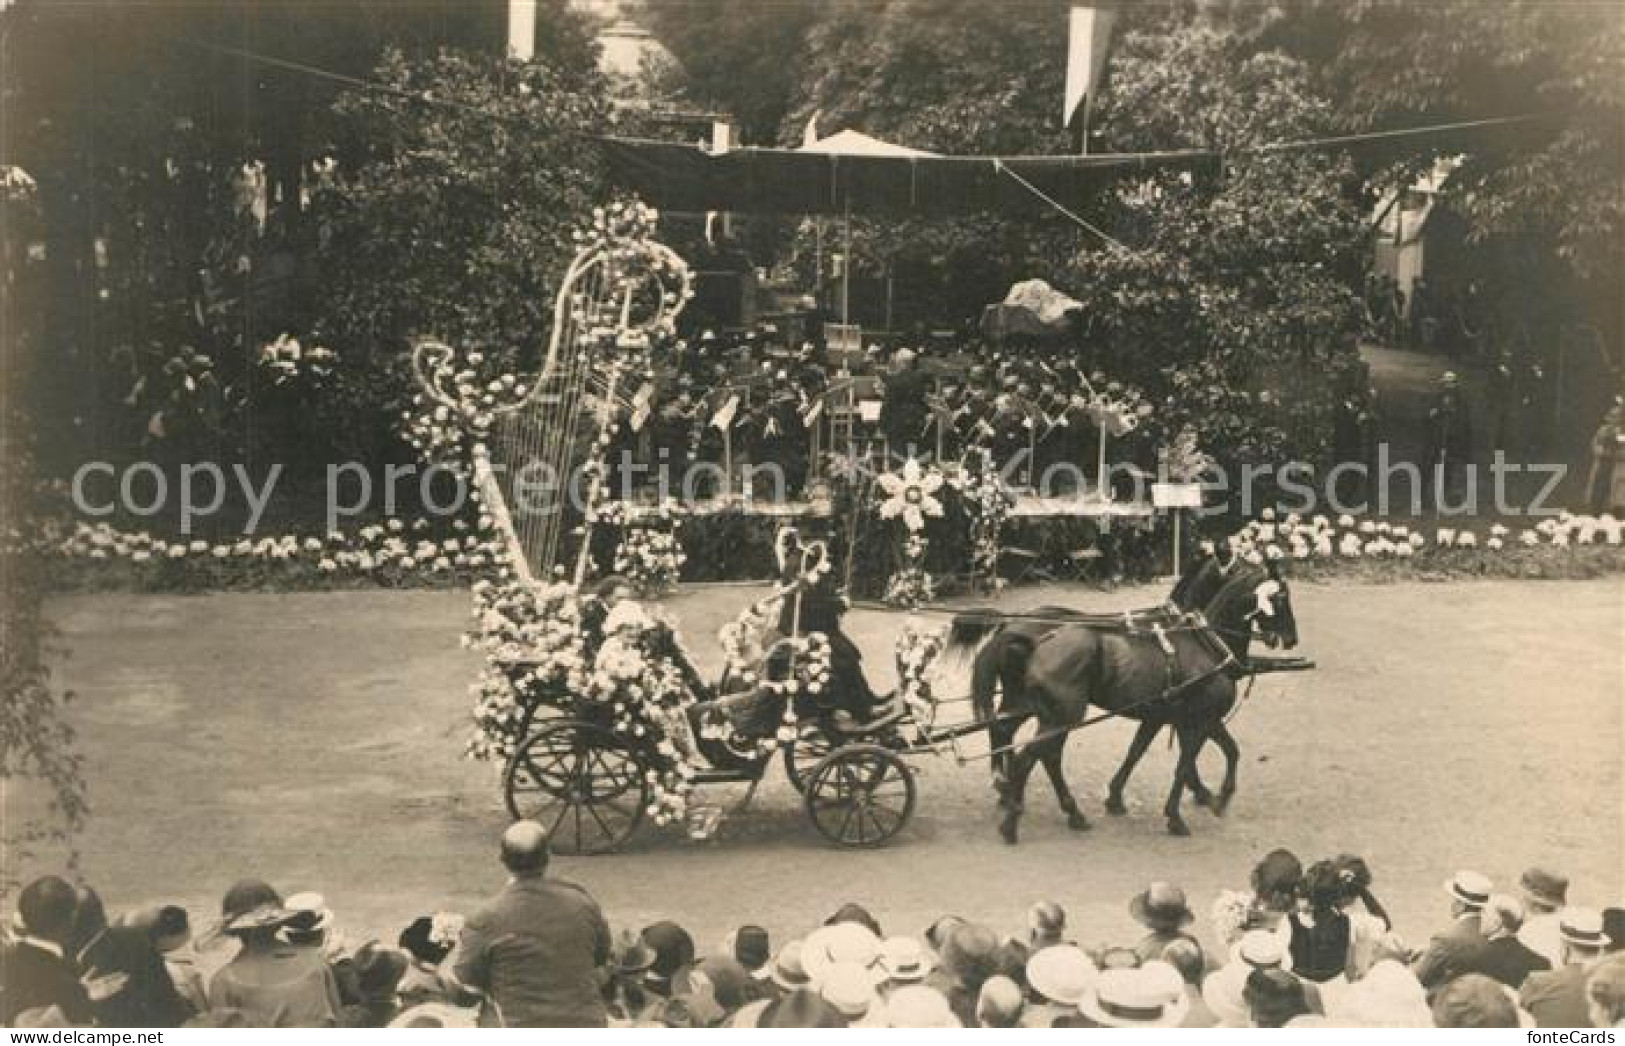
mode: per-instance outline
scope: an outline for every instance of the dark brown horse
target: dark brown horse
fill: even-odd
[[[1071,828],[1089,827],[1066,785],[1060,764],[1068,733],[1084,720],[1090,706],[1142,722],[1123,764],[1113,778],[1107,800],[1108,812],[1123,813],[1121,793],[1131,771],[1162,727],[1172,726],[1180,746],[1180,760],[1165,811],[1171,833],[1189,833],[1178,809],[1183,790],[1189,786],[1198,801],[1220,813],[1234,793],[1239,750],[1223,721],[1235,701],[1235,679],[1255,629],[1271,644],[1296,645],[1297,637],[1289,590],[1272,568],[1210,559],[1194,566],[1175,589],[1176,604],[1128,615],[1079,615],[1061,608],[1047,608],[1022,619],[1005,622],[978,652],[973,670],[973,697],[979,717],[995,723],[989,734],[995,748],[1006,746],[1027,717],[1039,720],[1038,735],[995,768],[1005,814],[1000,830],[1006,840],[1014,843],[1026,782],[1035,762],[1043,762]],[[1196,754],[1210,738],[1226,756],[1226,775],[1218,797],[1213,796],[1196,775]],[[986,612],[957,620],[950,646],[976,642],[988,619]],[[995,683],[1002,693],[995,719],[993,703]],[[1181,607],[1201,607],[1202,616],[1187,616]]]
[[[950,649],[963,654],[975,648],[971,695],[977,719],[989,723],[990,761],[995,788],[1003,793],[1013,758],[1012,743],[1022,723],[1033,714],[1020,697],[1033,647],[1042,638],[1068,622],[1146,625],[1171,622],[1187,611],[1201,609],[1222,584],[1237,561],[1224,562],[1211,554],[1193,560],[1163,604],[1123,613],[1087,613],[1063,606],[1044,606],[1019,614],[1007,614],[991,608],[976,608],[955,616],[950,633]],[[1065,781],[1062,764],[1063,745],[1045,746],[1040,756],[1058,800],[1073,829],[1088,828],[1087,820],[1079,813]],[[1147,730],[1142,744],[1139,734],[1119,774],[1124,783],[1156,732]],[[1215,742],[1234,745],[1226,730]],[[994,689],[1000,694],[998,714],[994,712]],[[1207,789],[1193,788],[1200,800]],[[990,637],[978,647],[983,636]]]

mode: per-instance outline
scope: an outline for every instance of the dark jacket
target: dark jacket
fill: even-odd
[[[1426,951],[1413,967],[1413,971],[1423,987],[1431,991],[1457,976],[1473,969],[1477,954],[1487,942],[1482,934],[1480,915],[1473,913],[1458,917],[1446,930],[1434,935]]]
[[[598,985],[597,970],[608,960],[611,942],[609,930],[598,904],[579,886],[541,877],[524,877],[510,882],[496,899],[468,919],[453,960],[456,981],[486,996],[480,1022],[483,1027],[606,1027],[607,1013]]]
[[[0,955],[0,1017],[5,1025],[12,1026],[21,1012],[56,1005],[75,1024],[88,1024],[91,1017],[89,1001],[74,966],[66,960],[26,940],[6,948]]]
[[[1534,1019],[1537,1026],[1543,1028],[1583,1028],[1591,1026],[1586,994],[1586,984],[1590,971],[1588,967],[1578,964],[1571,964],[1555,970],[1530,973],[1526,979],[1520,992],[1520,1004]]]
[[[1514,936],[1505,936],[1488,941],[1473,959],[1467,972],[1476,972],[1486,975],[1515,990],[1519,989],[1532,972],[1550,970],[1550,963],[1548,959],[1534,951]]]

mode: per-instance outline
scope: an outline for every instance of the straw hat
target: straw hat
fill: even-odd
[[[1460,871],[1444,884],[1444,890],[1457,901],[1474,910],[1482,908],[1487,901],[1493,889],[1492,881],[1481,874],[1471,871]]]
[[[1068,1006],[1077,1006],[1088,993],[1099,973],[1086,953],[1073,945],[1060,945],[1041,949],[1029,958],[1025,966],[1027,980],[1032,989],[1049,1001]]]
[[[867,927],[854,922],[843,922],[821,927],[808,935],[802,946],[800,958],[803,968],[813,985],[820,985],[832,966],[838,963],[852,963],[868,972],[874,983],[878,983],[886,978],[886,972],[878,964],[881,945],[879,938]]]
[[[935,989],[922,985],[908,985],[898,989],[889,996],[886,1002],[886,1014],[887,1026],[891,1028],[936,1029],[960,1028],[961,1024],[945,997]]]
[[[824,1000],[831,1004],[852,1027],[884,1027],[884,1016],[871,971],[855,963],[837,962],[827,970],[821,982],[819,991]]]
[[[935,965],[922,944],[913,937],[891,937],[882,942],[879,963],[890,981],[901,983],[911,983],[923,980]]]
[[[1124,1028],[1174,1027],[1183,1022],[1191,1003],[1182,991],[1171,997],[1165,978],[1149,966],[1140,968],[1103,971],[1079,1004],[1079,1012],[1103,1027]]]

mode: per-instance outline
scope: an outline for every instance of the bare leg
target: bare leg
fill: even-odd
[[[1122,798],[1122,792],[1136,765],[1142,758],[1163,724],[1141,721],[1122,763],[1110,782],[1105,808],[1109,814],[1116,816],[1127,813]]]
[[[1090,824],[1079,808],[1066,782],[1063,768],[1065,747],[1069,734],[1059,733],[1041,743],[1039,757],[1044,766],[1061,808],[1067,815],[1068,827],[1075,831],[1088,830]]]

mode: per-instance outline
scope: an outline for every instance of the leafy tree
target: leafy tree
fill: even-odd
[[[1343,159],[1320,153],[1258,153],[1247,147],[1310,136],[1324,129],[1330,110],[1312,91],[1308,69],[1281,53],[1249,53],[1243,38],[1217,30],[1188,27],[1153,33],[1129,33],[1119,41],[1098,121],[1112,151],[1206,148],[1226,154],[1222,170],[1210,177],[1166,173],[1121,187],[1105,205],[1108,227],[1127,247],[1080,253],[1067,286],[1084,302],[1087,345],[1107,362],[1110,371],[1164,397],[1158,422],[1166,432],[1191,424],[1204,447],[1230,466],[1245,462],[1278,462],[1324,452],[1336,373],[1353,360],[1358,305],[1351,291],[1362,268],[1363,227],[1343,188],[1350,173]]]
[[[348,92],[336,102],[337,163],[313,202],[321,240],[321,331],[347,362],[332,404],[363,413],[398,410],[412,390],[405,354],[412,336],[431,334],[466,348],[484,350],[493,361],[533,367],[548,334],[554,293],[574,251],[572,230],[601,194],[601,159],[591,137],[609,122],[608,107],[597,72],[537,60],[527,64],[453,51],[420,62],[391,51],[372,76],[392,90]]]
[[[805,37],[824,3],[818,0],[645,0],[641,18],[681,65],[687,95],[697,103],[715,108],[737,120],[741,141],[751,144],[772,144],[778,139],[780,128],[809,57]]]

